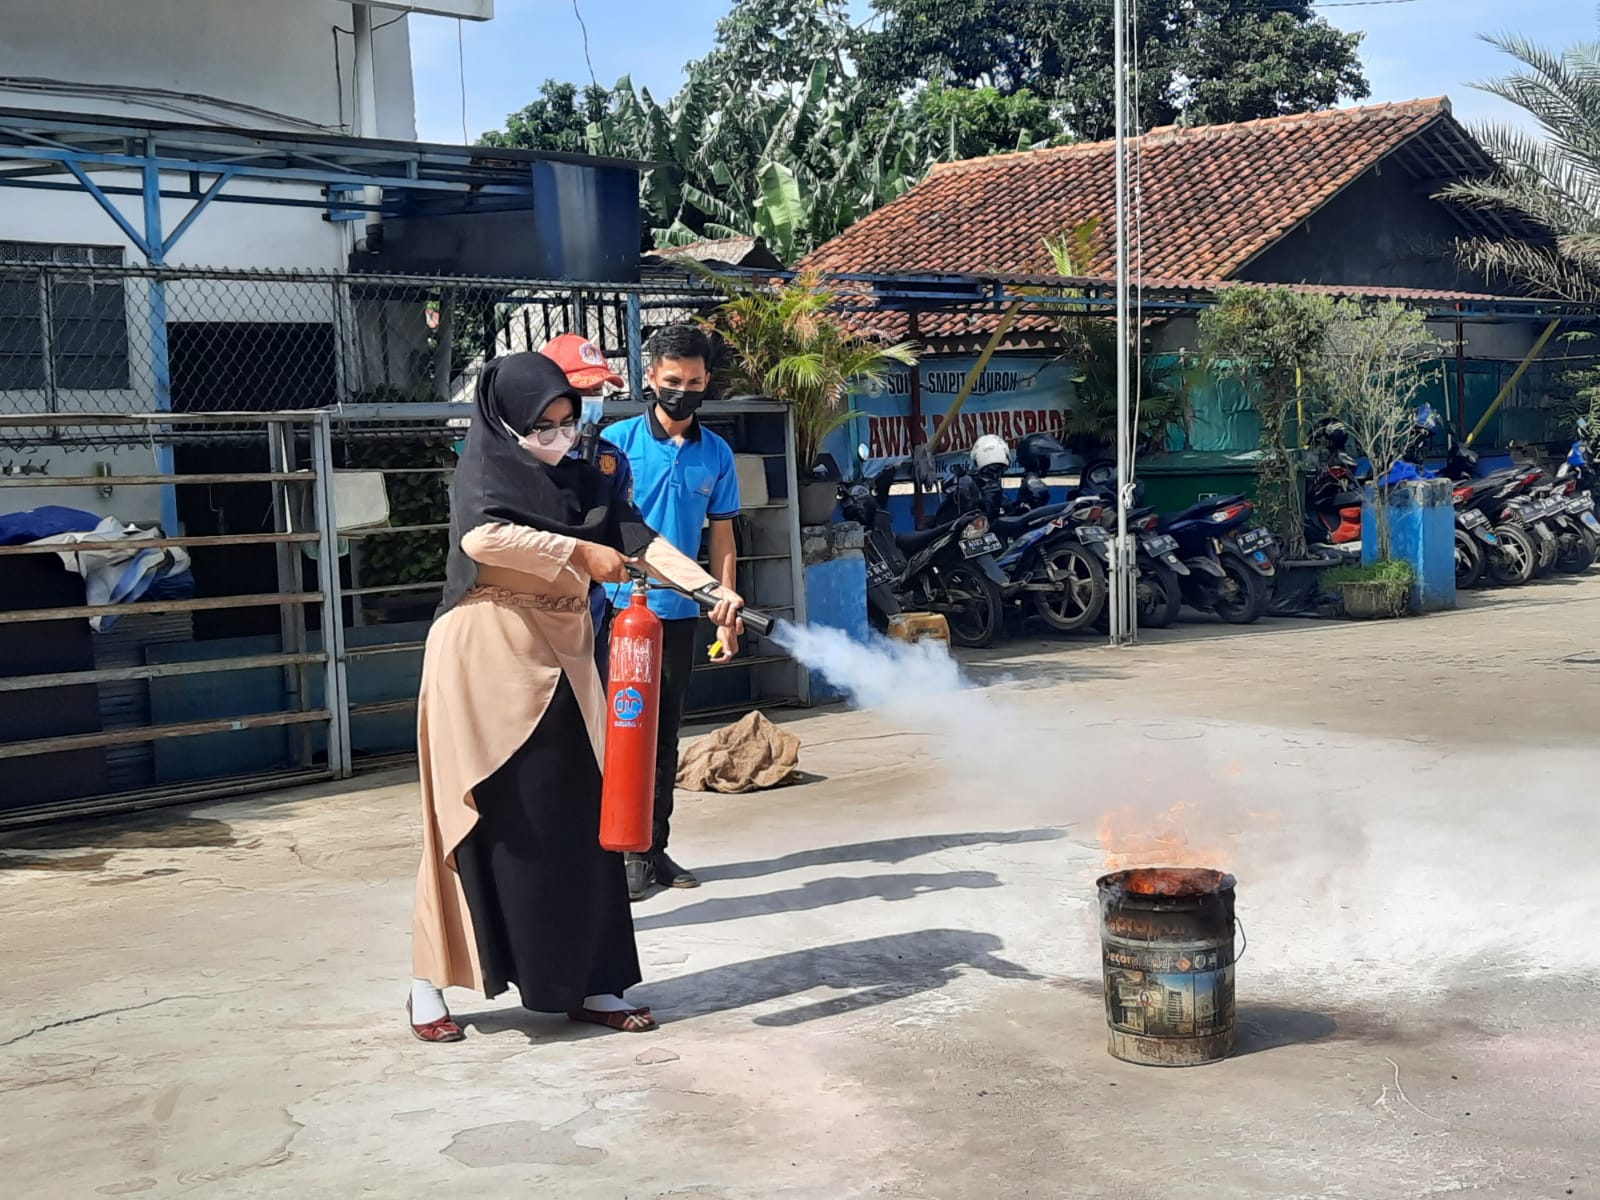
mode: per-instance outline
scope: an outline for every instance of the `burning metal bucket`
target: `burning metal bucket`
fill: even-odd
[[[1234,877],[1218,871],[1194,868],[1144,868],[1111,873],[1097,880],[1101,912],[1101,931],[1109,1052],[1120,1060],[1147,1065],[1186,1066],[1218,1061],[1233,1052],[1235,1037],[1234,963],[1235,955]]]

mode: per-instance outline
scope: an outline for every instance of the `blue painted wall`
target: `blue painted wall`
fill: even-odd
[[[1456,606],[1454,555],[1455,514],[1452,481],[1441,479],[1406,482],[1390,490],[1389,519],[1392,558],[1410,563],[1415,573],[1411,602],[1412,611],[1435,611]],[[1363,510],[1363,564],[1370,565],[1377,560],[1376,506],[1368,488],[1368,501]]]
[[[832,559],[808,565],[804,569],[808,623],[842,630],[858,641],[867,641],[871,632],[867,614],[865,561],[861,551],[847,551]],[[812,703],[833,703],[845,696],[814,670],[810,675]]]

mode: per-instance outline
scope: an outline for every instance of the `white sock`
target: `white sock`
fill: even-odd
[[[413,1024],[423,1025],[448,1017],[449,1013],[441,990],[429,981],[421,979],[413,979],[411,985],[411,1020]]]
[[[586,996],[583,1002],[584,1009],[594,1012],[616,1012],[632,1010],[635,1006],[623,998],[608,994]]]

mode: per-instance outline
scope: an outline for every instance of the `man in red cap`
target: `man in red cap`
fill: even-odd
[[[580,420],[580,441],[572,456],[586,458],[612,479],[622,496],[631,497],[632,473],[626,455],[599,433],[606,387],[622,388],[624,380],[611,370],[602,351],[590,341],[578,334],[566,333],[551,340],[539,351],[562,368],[574,388],[583,398]],[[595,654],[602,681],[606,680],[608,672],[609,628],[609,604],[606,591],[597,584],[590,589],[590,606],[595,625]]]

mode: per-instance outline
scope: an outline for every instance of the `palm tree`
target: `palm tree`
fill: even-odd
[[[1543,135],[1534,135],[1502,124],[1474,128],[1475,135],[1501,166],[1498,174],[1488,179],[1454,184],[1442,196],[1476,208],[1518,215],[1548,228],[1554,239],[1544,244],[1523,240],[1474,239],[1461,244],[1462,259],[1475,269],[1508,276],[1542,296],[1580,302],[1600,302],[1600,42],[1581,43],[1557,55],[1520,36],[1483,39],[1517,60],[1522,69],[1476,86],[1519,107],[1535,119]]]
[[[893,364],[914,366],[917,360],[914,344],[908,342],[887,346],[847,330],[833,311],[839,297],[812,271],[769,289],[701,271],[728,298],[705,323],[719,335],[732,360],[724,366],[725,384],[744,392],[775,397],[791,404],[794,415],[797,463],[803,475],[815,466],[825,438],[853,416],[846,403],[851,382],[880,387]]]

